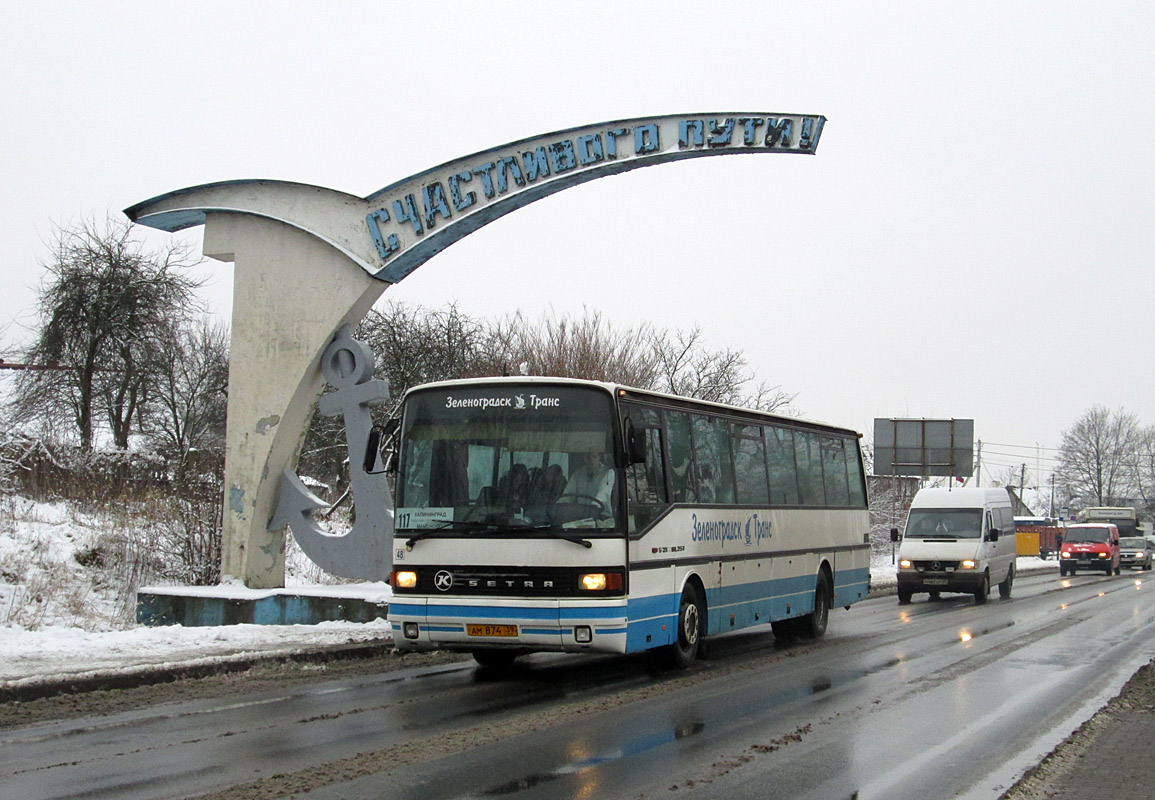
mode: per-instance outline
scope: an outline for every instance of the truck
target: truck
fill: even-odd
[[[1056,519],[1045,517],[1029,517],[1017,516],[1013,518],[1015,523],[1017,556],[1037,556],[1045,560],[1058,552],[1065,527]]]

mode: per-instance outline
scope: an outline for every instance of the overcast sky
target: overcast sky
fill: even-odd
[[[872,432],[874,417],[972,417],[990,471],[1022,463],[1046,479],[1062,433],[1092,404],[1124,408],[1155,425],[1155,375],[1150,342],[1155,282],[1149,274],[1155,236],[1155,171],[1149,149],[1155,122],[1155,7],[1149,2],[751,3],[694,3],[388,2],[368,3],[4,3],[0,12],[0,172],[3,176],[0,318],[2,348],[25,337],[54,226],[103,217],[161,193],[222,179],[267,178],[315,184],[363,196],[440,163],[535,134],[622,118],[717,111],[822,114],[828,118],[816,155],[708,158],[646,168],[569,189],[509,215],[450,247],[382,296],[437,307],[454,301],[471,316],[598,310],[616,324],[704,329],[709,347],[742,349],[760,378],[794,393],[804,415]],[[229,315],[232,269],[214,262],[205,268],[213,311]],[[184,235],[199,247],[200,229]]]

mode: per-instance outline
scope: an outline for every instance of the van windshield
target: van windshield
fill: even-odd
[[[1082,528],[1072,527],[1067,529],[1066,542],[1077,543],[1104,543],[1108,542],[1109,529],[1105,527],[1096,527]]]
[[[912,509],[909,516],[905,534],[907,538],[924,539],[940,539],[981,538],[982,530],[982,511],[978,509]]]
[[[1134,549],[1145,549],[1146,545],[1146,540],[1141,537],[1126,537],[1120,539],[1120,544],[1122,547]]]

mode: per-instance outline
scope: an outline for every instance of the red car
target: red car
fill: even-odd
[[[1101,523],[1086,523],[1067,526],[1060,547],[1060,576],[1075,575],[1078,568],[1086,569],[1103,570],[1109,575],[1121,573],[1119,535],[1117,527],[1113,524]]]

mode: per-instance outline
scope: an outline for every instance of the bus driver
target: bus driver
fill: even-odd
[[[603,466],[601,453],[589,452],[574,456],[577,465],[571,472],[562,497],[594,498],[601,503],[603,513],[607,513],[612,506],[612,496],[615,480],[613,470]]]

